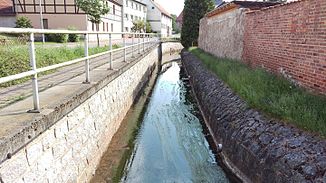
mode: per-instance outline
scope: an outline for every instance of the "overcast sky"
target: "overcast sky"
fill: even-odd
[[[184,0],[154,0],[163,6],[168,12],[172,14],[176,14],[178,16],[181,12],[183,10],[184,4]]]

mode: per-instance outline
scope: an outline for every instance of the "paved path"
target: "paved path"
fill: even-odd
[[[84,62],[79,63],[58,69],[53,73],[42,76],[38,78],[39,87],[39,91],[43,91],[45,90],[82,74],[84,74],[85,69]],[[31,81],[27,81],[27,82],[9,87],[5,88],[0,88],[0,109],[25,98],[32,95],[32,90]],[[109,61],[109,54],[107,54],[90,60],[90,65],[91,71],[98,67],[108,63]],[[123,49],[122,51],[114,52],[113,57],[113,69],[117,69],[121,67],[123,60]],[[137,58],[143,54],[143,48],[141,45],[139,51],[137,45],[135,48],[135,57]],[[127,50],[127,63],[133,60],[136,58],[132,58],[132,47]]]

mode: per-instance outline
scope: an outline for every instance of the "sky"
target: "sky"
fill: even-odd
[[[184,0],[154,0],[166,9],[170,14],[174,14],[178,16],[181,12],[183,10],[184,4]]]

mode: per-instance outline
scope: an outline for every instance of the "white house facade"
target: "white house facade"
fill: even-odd
[[[172,35],[172,18],[170,14],[160,5],[156,2],[152,0],[143,0],[147,5],[147,19],[151,26],[153,32],[159,33],[164,37],[168,37]]]
[[[131,28],[133,27],[133,22],[136,21],[141,20],[145,22],[147,21],[147,5],[144,3],[140,1],[136,0],[123,0],[124,12],[123,30],[126,32],[131,32]]]

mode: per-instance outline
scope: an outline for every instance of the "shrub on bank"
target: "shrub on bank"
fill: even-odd
[[[261,69],[253,69],[240,62],[223,58],[217,58],[197,48],[189,48],[190,52],[197,56],[204,64],[207,68],[213,72],[231,88],[236,93],[241,97],[252,107],[261,110],[267,114],[293,124],[301,128],[312,132],[316,132],[326,138],[326,97],[312,94],[305,90],[291,83],[282,77],[274,75]]]
[[[31,21],[31,20],[24,16],[20,17],[18,17],[15,24],[17,25],[14,27],[19,28],[33,28]]]
[[[80,38],[80,35],[76,34],[69,34],[68,37],[68,41],[71,42],[79,42]],[[74,31],[78,30],[74,27],[68,27],[68,30]]]
[[[62,34],[56,33],[58,34],[48,34],[46,35],[47,41],[60,43],[64,43],[68,42],[68,34]]]

